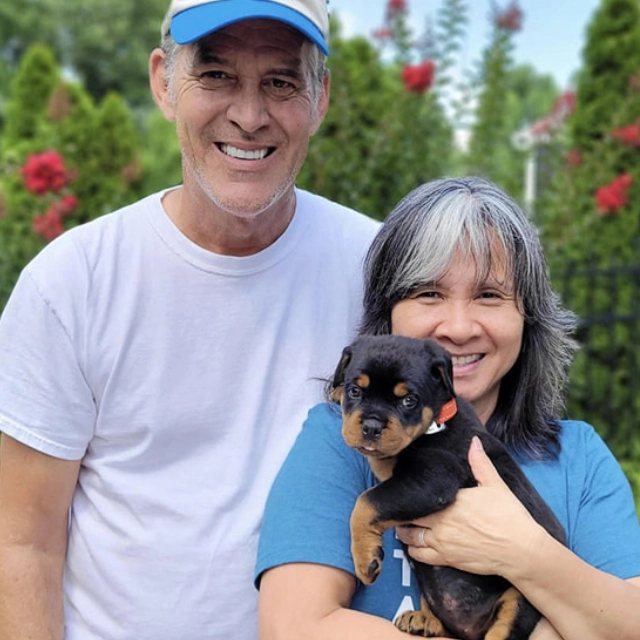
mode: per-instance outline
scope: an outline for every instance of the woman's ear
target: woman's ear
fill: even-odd
[[[166,119],[172,123],[175,119],[174,106],[169,87],[169,83],[166,72],[166,60],[164,52],[160,48],[156,48],[151,52],[149,62],[149,80],[151,90],[154,100]]]

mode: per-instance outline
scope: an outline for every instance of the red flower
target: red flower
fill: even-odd
[[[574,167],[580,165],[582,162],[582,157],[579,149],[575,148],[567,153],[566,157],[566,161],[569,166]]]
[[[435,71],[435,64],[433,60],[427,60],[418,65],[406,65],[402,71],[402,77],[406,91],[422,94],[430,88],[433,82]]]
[[[387,8],[387,12],[396,11],[405,11],[407,7],[405,0],[389,0]]]
[[[78,200],[76,196],[72,194],[68,194],[63,197],[57,204],[57,208],[60,212],[62,216],[66,216],[76,209],[78,205]]]
[[[598,189],[595,196],[600,215],[616,214],[620,208],[624,207],[629,201],[628,191],[632,183],[632,176],[628,173],[624,173],[617,177],[610,183]]]
[[[520,31],[522,27],[523,17],[523,13],[517,1],[513,1],[505,10],[497,13],[496,18],[496,23],[499,28],[513,32]]]
[[[48,151],[38,154],[31,154],[27,159],[21,170],[25,185],[28,190],[38,195],[42,195],[48,191],[59,191],[68,184],[70,177],[65,168],[63,159],[59,154],[54,151]]]
[[[47,210],[47,212],[41,215],[36,214],[33,219],[33,230],[38,234],[48,241],[52,240],[64,232],[64,228],[62,222],[62,215],[58,207],[52,206]]]
[[[387,19],[392,19],[396,14],[405,13],[407,9],[406,0],[389,0],[387,6],[386,13]]]
[[[373,33],[373,37],[377,40],[382,42],[384,41],[393,39],[394,33],[392,29],[386,28],[382,28],[376,29]]]
[[[634,147],[640,147],[640,123],[635,123],[618,128],[611,132],[611,136],[615,139]]]

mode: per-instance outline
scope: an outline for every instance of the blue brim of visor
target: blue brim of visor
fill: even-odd
[[[195,6],[180,12],[173,16],[170,27],[171,37],[179,44],[188,44],[198,40],[210,33],[218,30],[236,22],[248,19],[273,19],[289,25],[298,30],[318,46],[324,54],[328,55],[328,47],[324,37],[314,23],[298,12],[288,7],[266,0],[219,0],[215,2],[207,3]]]

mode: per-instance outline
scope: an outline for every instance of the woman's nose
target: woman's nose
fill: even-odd
[[[453,342],[460,344],[465,342],[472,338],[477,337],[481,331],[481,326],[473,312],[472,305],[461,301],[459,302],[450,302],[446,307],[437,324],[433,333],[434,337],[442,339],[447,339]]]

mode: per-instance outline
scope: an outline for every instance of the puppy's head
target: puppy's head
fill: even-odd
[[[447,351],[431,340],[421,340],[397,336],[362,336],[344,350],[333,379],[330,398],[341,405],[343,416],[342,434],[348,445],[373,458],[384,458],[396,455],[418,437],[425,433],[445,404],[455,397],[451,359]]]

